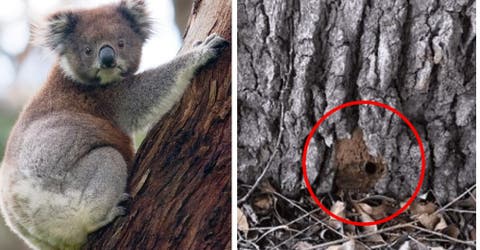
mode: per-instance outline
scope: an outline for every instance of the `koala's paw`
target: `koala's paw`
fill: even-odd
[[[203,42],[198,42],[198,41],[194,43],[195,49],[199,51],[200,53],[200,64],[203,65],[207,64],[213,61],[218,58],[223,50],[229,46],[229,42],[223,38],[214,33],[214,34],[209,35]]]
[[[123,216],[127,215],[127,211],[126,208],[119,206],[115,206],[110,212],[108,216],[109,216],[112,221],[117,217],[122,216]]]
[[[128,201],[132,199],[132,196],[130,194],[126,193],[122,193],[122,194],[119,199],[119,202],[124,202]]]
[[[200,40],[196,40],[193,44],[194,49],[195,48],[202,44],[204,42]]]

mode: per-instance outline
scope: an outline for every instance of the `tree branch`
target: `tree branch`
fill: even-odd
[[[149,133],[138,151],[133,166],[129,169],[130,173],[128,191],[132,196],[131,206],[127,216],[119,219],[90,236],[86,249],[130,249],[134,248],[151,249],[230,249],[231,243],[231,148],[231,52],[226,50],[221,58],[211,67],[205,69],[195,78],[179,103],[157,123]],[[201,40],[211,33],[217,33],[228,40],[231,40],[231,1],[204,0],[195,4],[195,11],[192,11],[184,37],[184,50],[190,48],[194,40]]]

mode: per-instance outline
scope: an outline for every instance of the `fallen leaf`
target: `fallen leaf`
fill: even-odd
[[[340,201],[336,201],[332,206],[330,210],[332,210],[330,211],[338,216],[343,217],[345,216],[345,207],[346,207],[344,202]]]
[[[443,232],[447,235],[453,238],[458,238],[459,234],[460,236],[460,231],[458,227],[452,224],[447,227],[446,228]]]
[[[276,192],[275,188],[272,186],[270,182],[266,181],[260,184],[259,189],[263,192],[272,193]]]
[[[413,202],[409,208],[410,211],[412,215],[419,215],[426,214],[430,214],[436,211],[437,207],[433,202],[421,203],[423,202]]]
[[[237,225],[238,229],[246,235],[247,234],[249,230],[249,226],[248,223],[247,218],[243,212],[240,208],[237,208]]]
[[[447,228],[447,224],[442,215],[438,214],[429,214],[425,213],[420,215],[417,218],[422,225],[427,229],[437,231],[441,231],[446,228]]]
[[[422,225],[426,228],[430,230],[433,230],[438,223],[440,222],[440,218],[435,214],[430,215],[430,214],[425,213],[418,216],[418,219]]]
[[[440,221],[435,225],[434,230],[437,231],[441,231],[446,228],[447,228],[448,225],[447,224],[445,220],[442,215],[437,215],[440,219]]]
[[[325,250],[356,250],[365,249],[361,246],[356,244],[356,242],[352,239],[346,242],[341,245],[338,245],[330,246]]]
[[[372,214],[373,210],[373,208],[369,205],[365,203],[358,203],[357,205],[360,207],[362,211],[370,215]]]
[[[476,206],[476,202],[474,198],[470,196],[468,198],[461,200],[457,202],[457,206],[458,206],[464,209],[475,210]]]
[[[374,219],[377,220],[383,218],[385,218],[387,215],[388,206],[384,203],[381,204],[377,206],[373,206],[373,207],[365,203],[358,203],[359,206],[368,214]]]
[[[330,210],[331,210],[331,212],[340,217],[344,218],[345,216],[345,203],[341,201],[336,201],[332,206]],[[328,221],[327,222],[331,227],[337,230],[338,230],[342,229],[343,225],[343,223],[339,221],[334,218],[330,217]]]
[[[273,200],[271,196],[269,195],[262,195],[255,198],[253,202],[254,207],[261,212],[264,213],[268,212],[273,206]]]
[[[400,246],[399,250],[411,250],[410,243],[410,241],[406,241]]]
[[[301,241],[299,242],[297,242],[294,247],[295,250],[301,250],[310,249],[314,246],[313,245],[307,242]]]
[[[374,221],[370,216],[364,209],[364,208],[367,210],[372,211],[371,208],[368,204],[363,204],[361,207],[359,204],[353,203],[353,205],[360,215],[360,220],[363,222],[370,222]],[[377,234],[374,234],[370,236],[365,239],[371,242],[384,242],[384,241],[381,235]],[[363,232],[367,234],[369,233],[373,233],[377,231],[377,227],[378,226],[374,225],[372,226],[368,226],[362,227]]]

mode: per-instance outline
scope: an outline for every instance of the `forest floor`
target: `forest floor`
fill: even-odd
[[[247,199],[239,199],[237,220],[238,224],[237,232],[238,244],[238,249],[294,249],[298,250],[317,249],[339,250],[376,249],[388,249],[417,250],[431,249],[435,250],[450,249],[475,249],[476,235],[476,185],[471,186],[448,204],[439,204],[430,190],[418,196],[405,212],[392,220],[382,224],[362,227],[343,223],[326,214],[314,201],[306,191],[294,200],[283,195],[266,181],[252,190],[252,186],[239,184],[239,196]],[[382,195],[331,193],[319,197],[322,203],[331,211],[338,216],[354,221],[369,222],[387,217],[402,207],[406,201],[399,201]]]

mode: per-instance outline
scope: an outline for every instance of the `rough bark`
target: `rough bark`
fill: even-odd
[[[231,189],[231,55],[228,48],[218,61],[211,67],[202,70],[195,78],[179,103],[154,126],[139,149],[132,167],[128,187],[128,191],[133,197],[126,217],[119,218],[112,224],[90,236],[86,249],[221,249],[230,248],[231,242]],[[216,32],[228,40],[231,38],[231,3],[226,1],[205,0],[196,5],[184,37],[185,43],[183,50],[190,48],[193,41],[204,39],[210,33]]]
[[[394,107],[410,119],[420,134],[426,150],[427,172],[422,191],[431,189],[438,200],[444,202],[457,196],[459,192],[475,182],[475,1],[437,0],[407,0],[305,1],[238,0],[238,105],[239,109],[238,136],[238,177],[241,182],[253,183],[259,176],[275,149],[275,142],[282,130],[281,142],[266,176],[287,195],[297,195],[304,187],[301,175],[301,155],[306,137],[316,121],[327,111],[344,102],[361,99],[379,101]],[[337,113],[321,127],[310,146],[308,160],[309,179],[319,193],[331,190],[335,171],[332,162],[334,145],[337,139],[348,138],[356,127],[362,128],[369,152],[384,159],[388,167],[388,173],[375,187],[376,192],[403,199],[411,195],[418,180],[420,164],[417,142],[403,122],[391,113],[369,106],[362,106]],[[283,118],[283,130],[278,126]]]

